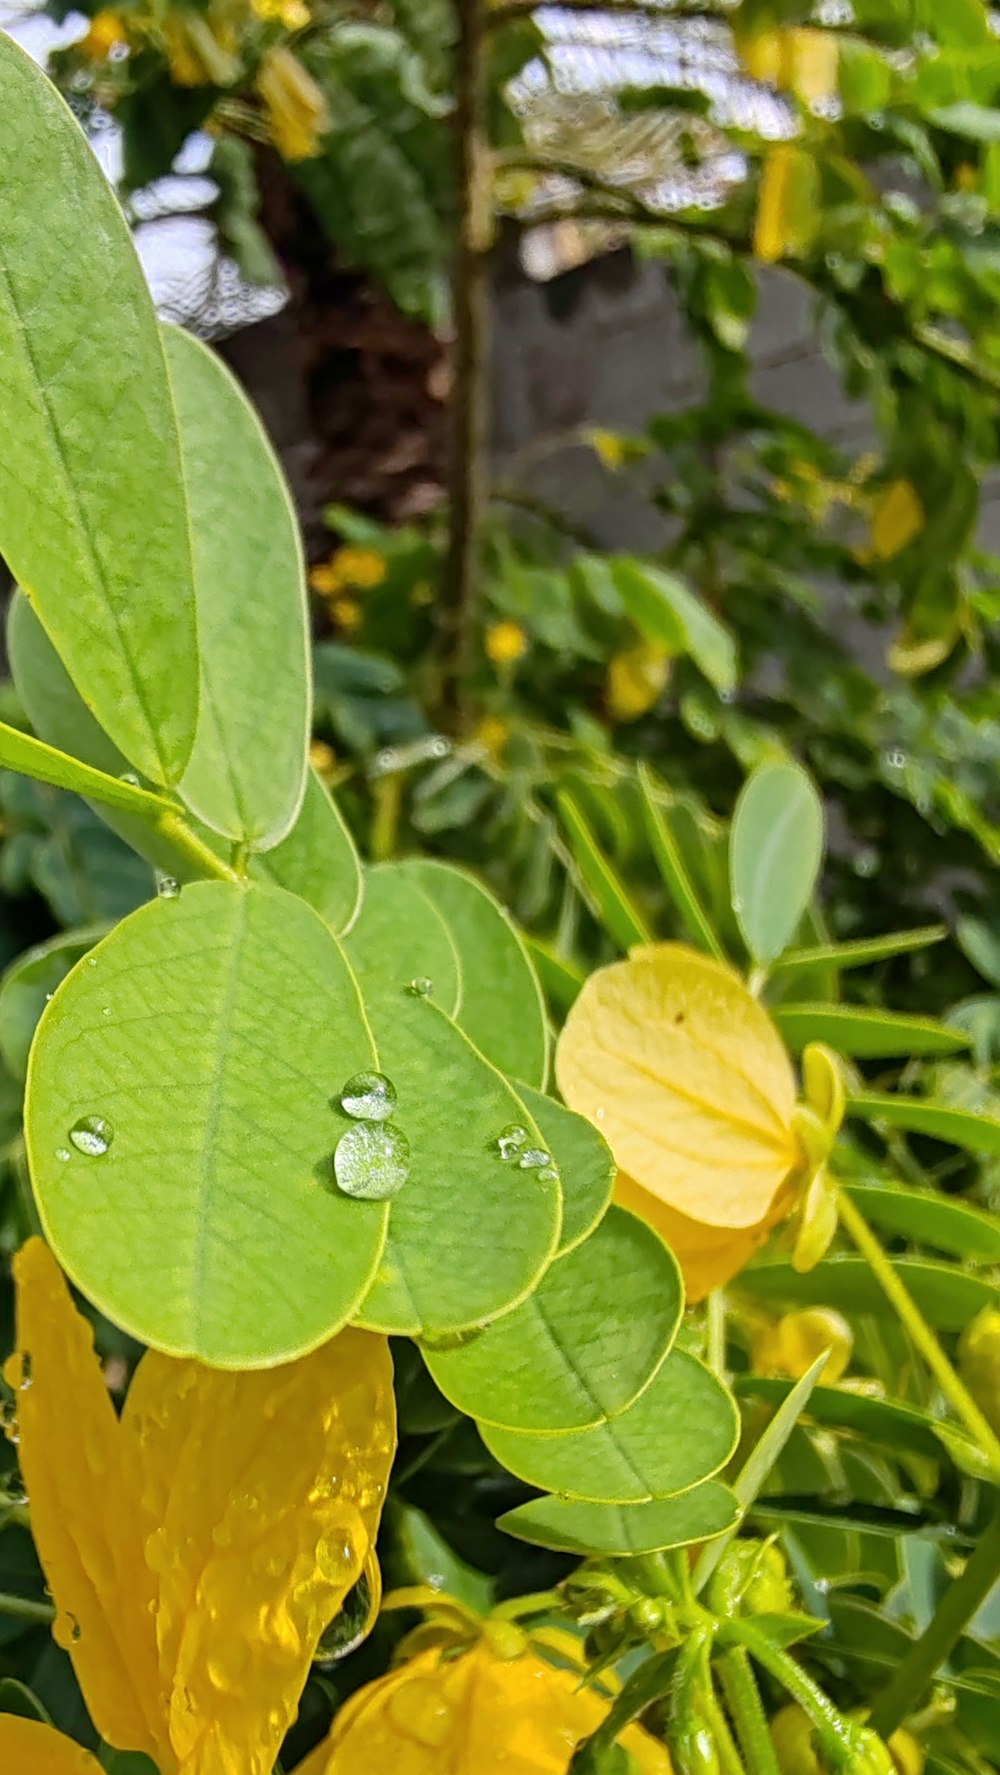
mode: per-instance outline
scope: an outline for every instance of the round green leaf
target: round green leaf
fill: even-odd
[[[13,1077],[25,1078],[32,1039],[47,1002],[72,968],[107,933],[107,926],[102,924],[62,933],[22,953],[6,971],[0,981],[0,1055]]]
[[[461,1409],[481,1422],[508,1429],[540,1432],[586,1428],[627,1409],[650,1382],[675,1338],[683,1304],[683,1290],[676,1260],[648,1225],[619,1207],[612,1207],[586,1242],[556,1261],[523,1305],[494,1322],[469,1341],[454,1348],[424,1348],[426,1362],[441,1391]]]
[[[297,895],[315,909],[337,936],[350,928],[358,912],[362,893],[361,870],[353,838],[334,800],[317,774],[309,771],[304,798],[293,828],[278,845],[251,858],[250,873],[253,879],[268,881]]]
[[[365,870],[362,906],[345,945],[367,996],[387,993],[395,1004],[407,988],[430,995],[439,1007],[454,1017],[461,992],[459,957],[447,923],[415,879],[397,865],[379,865]]]
[[[69,1275],[110,1318],[146,1343],[221,1366],[256,1367],[288,1359],[319,1344],[350,1316],[373,1276],[385,1240],[386,1205],[343,1197],[329,1182],[329,1159],[344,1122],[331,1105],[347,1076],[379,1064],[352,975],[338,943],[313,911],[281,890],[216,883],[193,884],[175,898],[155,900],[131,916],[73,970],[45,1011],[32,1049],[26,1101],[26,1133],[32,1178],[44,1230]],[[81,1151],[72,1133],[86,1117],[107,1123],[107,1151]]]
[[[517,1090],[540,1132],[544,1147],[550,1152],[559,1171],[563,1194],[563,1215],[559,1249],[563,1253],[573,1249],[591,1234],[606,1212],[611,1199],[616,1173],[615,1163],[609,1146],[593,1123],[552,1098],[518,1082]]]
[[[759,964],[774,962],[793,937],[815,888],[824,849],[824,820],[822,804],[811,778],[801,766],[790,761],[762,765],[749,776],[737,801],[730,837],[730,872],[733,906],[749,951]]]
[[[446,921],[461,963],[461,998],[455,1017],[477,1048],[502,1072],[543,1090],[547,1080],[549,1039],[543,996],[523,941],[503,908],[473,876],[451,865],[424,859],[415,859],[398,866],[426,895]]]
[[[188,515],[175,416],[153,303],[124,217],[107,179],[69,109],[32,59],[7,36],[0,35],[0,423],[0,551],[37,610],[74,682],[81,684],[101,724],[133,765],[157,783],[177,783],[192,751],[198,708],[198,648]]]
[[[637,1400],[626,1411],[591,1428],[566,1434],[528,1434],[481,1425],[481,1434],[491,1452],[511,1472],[533,1486],[562,1495],[592,1501],[634,1503],[674,1495],[717,1473],[731,1457],[736,1445],[740,1422],[732,1399],[717,1378],[693,1355],[673,1350]]]
[[[741,1512],[732,1491],[718,1481],[709,1481],[677,1497],[627,1506],[548,1497],[533,1500],[497,1519],[499,1527],[515,1538],[556,1551],[580,1555],[629,1556],[696,1544],[723,1534],[737,1523]]]
[[[295,511],[279,465],[260,421],[231,373],[216,355],[187,332],[165,327],[164,342],[178,422],[191,531],[201,671],[200,708],[194,746],[179,789],[185,801],[205,824],[229,839],[267,851],[291,830],[305,794],[311,699],[309,641],[304,564]]]
[[[923,1017],[874,1008],[821,1004],[794,1003],[768,1008],[791,1051],[799,1053],[811,1042],[824,1043],[841,1054],[861,1058],[947,1054],[969,1048],[969,1036],[963,1031]]]

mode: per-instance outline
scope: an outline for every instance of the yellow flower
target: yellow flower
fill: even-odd
[[[490,714],[483,717],[475,731],[474,738],[492,757],[499,758],[503,753],[509,734],[509,727],[503,719],[495,715]]]
[[[922,532],[926,522],[925,512],[917,492],[908,480],[898,478],[883,492],[873,511],[871,534],[871,554],[878,560],[888,560],[902,552]]]
[[[18,1459],[28,1492],[35,1545],[58,1612],[54,1635],[69,1653],[95,1726],[110,1746],[149,1754],[162,1775],[270,1775],[322,1634],[365,1569],[377,1580],[372,1552],[395,1442],[391,1365],[386,1340],[350,1329],[301,1360],[266,1371],[231,1373],[150,1352],[141,1359],[119,1420],[104,1385],[87,1321],[76,1311],[56,1262],[42,1241],[33,1238],[16,1257],[19,1352],[4,1372],[17,1394]],[[92,1775],[98,1765],[52,1729],[0,1715],[0,1766],[6,1775]]]
[[[512,1634],[511,1656],[503,1656],[487,1630],[470,1648],[456,1656],[454,1647],[434,1646],[354,1694],[337,1716],[330,1736],[300,1768],[299,1775],[412,1775],[563,1775],[577,1744],[593,1733],[607,1715],[609,1702],[580,1683],[580,1673],[557,1668],[536,1655],[522,1634]],[[643,1775],[672,1775],[667,1749],[635,1724],[622,1732],[620,1740]]]
[[[806,104],[813,107],[834,97],[838,89],[839,55],[836,35],[826,30],[804,27],[792,27],[759,33],[746,39],[741,47],[742,60],[750,77],[780,89],[793,92]]]
[[[310,11],[304,0],[252,0],[252,10],[264,22],[278,22],[290,31],[303,29],[309,24],[311,16]]]
[[[308,578],[310,587],[318,594],[322,596],[331,596],[337,593],[341,588],[341,582],[332,562],[318,564],[310,569]]]
[[[487,630],[485,644],[488,657],[494,665],[506,665],[515,663],[523,657],[528,647],[528,640],[525,630],[516,622],[505,620],[491,625]]]
[[[754,1340],[752,1354],[754,1368],[760,1373],[781,1375],[796,1380],[802,1377],[825,1350],[830,1352],[822,1377],[823,1384],[832,1385],[841,1379],[849,1366],[853,1351],[853,1332],[848,1322],[834,1309],[810,1308],[784,1315],[777,1323],[762,1330]]]
[[[805,1156],[796,1128],[796,1082],[787,1052],[771,1020],[734,970],[682,945],[667,943],[634,950],[628,960],[602,968],[589,978],[571,1010],[557,1048],[556,1071],[566,1104],[587,1116],[605,1134],[620,1169],[616,1198],[659,1230],[682,1263],[689,1299],[697,1300],[737,1272],[794,1204]]]
[[[344,547],[335,552],[331,564],[341,583],[362,590],[374,589],[385,581],[388,571],[386,559],[375,550],[355,547]]]
[[[616,720],[626,722],[637,720],[655,705],[666,684],[669,673],[669,654],[663,647],[642,641],[616,655],[608,662],[607,699],[609,711]]]
[[[769,149],[762,162],[753,240],[754,256],[763,263],[774,263],[786,257],[806,257],[815,239],[820,215],[819,176],[815,159],[807,149],[797,144],[782,141]]]
[[[122,20],[118,14],[106,9],[93,16],[86,35],[78,46],[81,53],[95,61],[106,60],[115,48],[127,45],[127,34]]]
[[[224,25],[213,27],[208,19],[191,10],[178,10],[168,15],[163,26],[163,42],[172,78],[177,84],[188,87],[215,86],[225,87],[234,83],[240,74],[240,63],[232,30]]]
[[[597,428],[587,428],[584,433],[585,439],[598,457],[603,466],[611,472],[618,472],[625,466],[628,456],[628,448],[624,439],[618,434]]]
[[[986,1306],[964,1330],[959,1346],[959,1368],[962,1379],[991,1426],[1000,1434],[1000,1310]]]
[[[310,746],[309,755],[309,761],[312,768],[322,777],[328,778],[332,776],[336,768],[337,762],[336,755],[333,749],[327,742],[320,740],[313,740]]]
[[[322,91],[299,60],[283,45],[269,50],[262,60],[257,76],[257,90],[262,100],[272,141],[283,158],[292,162],[313,157],[319,150],[320,138],[330,127],[329,111]]]
[[[360,627],[362,620],[361,609],[357,599],[349,597],[337,597],[330,603],[330,613],[337,626],[346,633],[353,633]]]

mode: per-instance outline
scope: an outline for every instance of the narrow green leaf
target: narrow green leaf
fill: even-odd
[[[302,897],[320,915],[337,936],[349,929],[357,916],[362,894],[361,868],[353,838],[340,811],[322,780],[310,769],[301,808],[292,829],[280,843],[268,851],[255,853],[250,862],[251,878],[270,882]]]
[[[855,1092],[847,1098],[847,1114],[877,1125],[881,1122],[914,1133],[926,1135],[977,1152],[993,1156],[1000,1155],[1000,1120],[971,1111],[936,1102],[931,1099],[919,1099],[900,1095],[886,1096]]]
[[[0,1055],[14,1078],[23,1080],[26,1075],[29,1052],[35,1029],[49,999],[75,964],[107,933],[107,925],[100,925],[64,932],[23,952],[0,978]]]
[[[752,1264],[740,1274],[740,1288],[770,1305],[791,1306],[819,1304],[837,1308],[849,1316],[860,1313],[881,1317],[893,1312],[865,1260],[857,1254],[843,1254],[826,1259],[805,1275],[795,1271],[790,1262],[773,1260]],[[960,1332],[984,1306],[995,1306],[1000,1298],[998,1288],[989,1281],[942,1262],[904,1257],[894,1259],[895,1267],[925,1318],[938,1330]]]
[[[590,1428],[564,1434],[528,1434],[480,1424],[480,1430],[487,1447],[506,1468],[527,1483],[544,1490],[589,1501],[632,1503],[672,1496],[716,1474],[730,1458],[736,1446],[739,1425],[735,1405],[719,1380],[695,1357],[683,1351],[672,1351],[637,1400],[626,1411]]]
[[[873,1184],[853,1182],[843,1186],[868,1219],[881,1229],[973,1263],[1000,1264],[1000,1221],[996,1214],[980,1209],[961,1199],[937,1192],[910,1187],[892,1188]]]
[[[736,803],[730,838],[730,873],[734,909],[750,953],[759,964],[769,964],[779,956],[795,932],[814,891],[823,856],[824,824],[822,804],[811,778],[801,766],[791,761],[764,764],[750,774]]]
[[[655,801],[652,775],[646,763],[639,763],[637,775],[640,787],[644,820],[653,855],[667,889],[691,939],[703,950],[721,961],[726,959],[723,947],[694,889],[667,819]]]
[[[718,691],[734,690],[737,680],[737,649],[731,632],[677,575],[630,557],[619,557],[612,561],[613,580],[632,621],[646,637],[673,652],[686,652]]]
[[[481,1422],[515,1430],[544,1431],[586,1428],[628,1408],[651,1381],[676,1336],[683,1300],[680,1275],[673,1255],[646,1224],[620,1208],[612,1207],[589,1239],[553,1264],[531,1296],[518,1308],[457,1347],[425,1347],[425,1360],[439,1388],[456,1406]]]
[[[387,1204],[344,1197],[329,1181],[329,1158],[344,1123],[334,1106],[346,1076],[379,1063],[352,974],[331,932],[304,903],[278,889],[219,883],[194,883],[175,898],[154,900],[122,923],[72,971],[44,1012],[31,1054],[26,1101],[26,1136],[33,1184],[45,1232],[72,1279],[111,1319],[145,1342],[221,1366],[263,1367],[318,1345],[350,1316],[372,1278],[384,1243]],[[73,1135],[84,1117],[105,1121],[106,1152],[82,1149]]]
[[[548,1003],[561,1019],[568,1013],[584,983],[584,973],[560,955],[549,945],[529,936],[525,940],[527,950]]]
[[[519,1083],[516,1087],[559,1171],[563,1193],[563,1214],[559,1253],[573,1249],[592,1233],[606,1212],[611,1199],[616,1173],[614,1158],[608,1145],[593,1123],[556,1100]]]
[[[200,709],[194,746],[179,788],[186,803],[205,824],[227,838],[267,851],[289,833],[305,794],[310,719],[311,678],[304,564],[295,511],[280,467],[256,413],[222,361],[188,332],[164,328],[166,355],[178,420],[192,541],[201,671]]]
[[[748,1457],[732,1485],[733,1495],[744,1512],[754,1503],[785,1447],[826,1367],[830,1352],[824,1351],[785,1397]],[[702,1553],[693,1575],[694,1593],[699,1594],[711,1576],[732,1537],[730,1533]]]
[[[832,1428],[854,1431],[869,1444],[934,1456],[937,1452],[937,1421],[930,1414],[902,1401],[869,1397],[844,1390],[816,1385],[810,1397],[808,1407],[810,1419]],[[737,1398],[761,1399],[778,1407],[787,1399],[796,1383],[785,1379],[742,1374],[733,1382]]]
[[[0,35],[0,395],[0,548],[14,576],[23,585],[75,682],[83,685],[102,724],[133,765],[158,784],[175,784],[184,772],[194,739],[198,705],[198,657],[190,540],[175,417],[153,303],[126,223],[102,170],[68,108],[33,60],[6,36]]]
[[[870,965],[941,942],[948,936],[947,926],[940,925],[923,927],[870,939],[861,939],[839,944],[824,944],[798,950],[786,950],[773,964],[773,972],[800,970],[827,965],[843,970]]]
[[[527,1503],[499,1518],[497,1526],[512,1537],[550,1549],[579,1555],[622,1557],[697,1544],[733,1529],[740,1520],[740,1508],[728,1487],[713,1479],[675,1498],[634,1505],[597,1504],[546,1496]]]
[[[0,1715],[11,1715],[51,1726],[51,1717],[38,1697],[24,1684],[12,1677],[8,1676],[0,1679]]]
[[[841,1054],[861,1058],[947,1054],[969,1047],[969,1036],[963,1031],[923,1017],[874,1008],[839,1005],[793,1003],[768,1008],[792,1052],[799,1053],[811,1042],[824,1043]]]
[[[544,1091],[548,1075],[549,1037],[544,1001],[522,937],[503,908],[473,875],[452,865],[426,859],[414,859],[397,866],[415,881],[445,920],[461,963],[461,997],[456,1019],[479,1051],[506,1075],[519,1078]]]
[[[108,776],[30,735],[0,722],[0,768],[6,768],[60,788],[76,792],[92,800],[125,813],[135,810],[151,821],[174,810],[175,805],[164,796],[144,789],[120,778]]]
[[[558,807],[580,874],[594,901],[599,918],[610,936],[624,950],[652,943],[652,934],[641,914],[632,901],[619,877],[603,855],[575,799],[566,790],[557,794]]]

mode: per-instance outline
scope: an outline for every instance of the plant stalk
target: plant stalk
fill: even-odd
[[[49,1604],[35,1601],[8,1593],[0,1593],[0,1616],[21,1620],[32,1624],[49,1625],[56,1619],[56,1609]]]
[[[780,1775],[767,1720],[748,1655],[743,1647],[733,1647],[718,1660],[717,1669],[729,1713],[733,1721],[742,1754],[750,1775]]]

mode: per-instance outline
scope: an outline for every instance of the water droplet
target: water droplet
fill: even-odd
[[[318,1644],[314,1661],[319,1665],[335,1664],[354,1651],[365,1641],[374,1623],[375,1611],[372,1587],[367,1575],[363,1573],[346,1597],[340,1611],[323,1633]]]
[[[155,877],[156,892],[160,899],[175,899],[179,897],[181,890],[179,881],[173,876],[156,870]]]
[[[99,1115],[88,1115],[78,1119],[69,1132],[69,1139],[76,1149],[87,1156],[98,1157],[106,1154],[114,1138],[113,1126],[107,1119]]]
[[[450,754],[451,748],[450,743],[446,737],[442,736],[438,736],[430,743],[429,752],[431,757],[437,759],[442,759]]]
[[[64,1163],[69,1162],[72,1156],[71,1151],[67,1148],[61,1147],[56,1149],[55,1156],[58,1161]]]
[[[20,1440],[20,1430],[16,1403],[12,1400],[4,1400],[0,1405],[0,1431],[12,1445],[17,1446]]]
[[[54,996],[54,992],[48,990],[45,994],[45,1002],[46,1004],[50,1003]]]
[[[538,1180],[545,1182],[557,1182],[559,1178],[559,1174],[557,1170],[554,1166],[549,1165],[543,1167],[538,1170]]]
[[[410,995],[420,998],[430,997],[433,991],[433,981],[426,976],[415,976],[409,983],[406,989]]]
[[[501,1132],[496,1142],[501,1158],[507,1162],[513,1161],[517,1155],[526,1145],[529,1137],[528,1132],[522,1125],[512,1123],[506,1126]]]
[[[134,787],[140,787],[140,780],[137,774],[131,771],[120,772],[119,780],[124,783]]]
[[[605,1116],[605,1109],[602,1107],[598,1107],[595,1112],[595,1119],[599,1121],[603,1120]]]
[[[549,1166],[551,1162],[551,1155],[543,1149],[537,1148],[529,1148],[520,1153],[518,1160],[519,1168],[530,1169],[539,1169]]]
[[[358,1122],[343,1134],[334,1152],[334,1168],[337,1184],[344,1193],[360,1199],[381,1200],[394,1196],[404,1185],[409,1175],[411,1151],[406,1135],[390,1122]]]
[[[112,1008],[109,1006],[103,1006],[102,1009],[102,1015],[109,1018],[112,1014]]]
[[[397,1092],[391,1081],[382,1073],[371,1071],[363,1071],[352,1076],[343,1087],[339,1099],[339,1104],[346,1114],[358,1120],[374,1122],[385,1122],[392,1116],[397,1104]]]
[[[901,770],[905,768],[906,762],[906,754],[902,749],[897,747],[889,751],[887,755],[887,762],[890,767],[896,770]]]
[[[96,956],[87,956],[87,965],[92,968],[94,968],[98,965]]]

